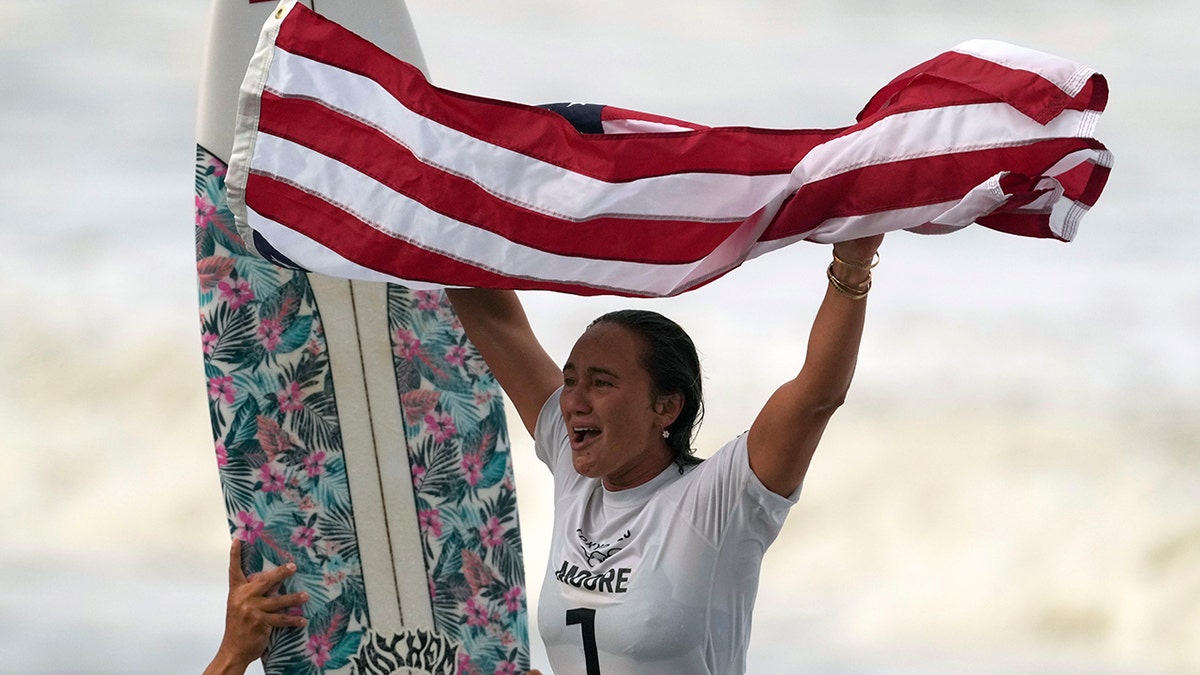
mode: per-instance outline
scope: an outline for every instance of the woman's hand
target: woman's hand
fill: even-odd
[[[860,263],[869,263],[878,250],[884,238],[884,234],[877,234],[833,244],[834,254],[846,261]]]
[[[834,244],[833,251],[835,258],[833,271],[836,278],[844,283],[857,286],[865,282],[869,276],[869,269],[884,237],[882,233]]]
[[[308,600],[308,593],[296,593],[278,596],[266,595],[297,570],[293,563],[246,578],[241,567],[241,541],[234,539],[230,554],[229,581],[225,630],[217,655],[205,671],[204,675],[240,675],[250,663],[262,656],[273,628],[288,627],[303,627],[307,622],[302,616],[290,614],[288,610],[301,605]]]

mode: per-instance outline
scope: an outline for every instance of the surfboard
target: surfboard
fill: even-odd
[[[232,149],[238,92],[264,22],[290,6],[255,0],[213,0],[200,89],[195,164],[195,234],[202,348],[215,453],[231,533],[243,541],[243,567],[248,574],[294,561],[299,569],[282,592],[307,591],[312,599],[303,608],[308,627],[274,632],[262,663],[267,674],[330,673],[523,673],[529,666],[525,587],[515,489],[501,394],[484,361],[466,338],[443,294],[387,284],[340,280],[276,266],[255,253],[238,235],[226,202],[225,175]],[[305,4],[421,68],[425,67],[407,10],[400,0],[311,0]]]

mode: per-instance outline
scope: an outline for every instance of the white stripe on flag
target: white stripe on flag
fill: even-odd
[[[787,189],[792,192],[805,183],[826,179],[859,168],[941,155],[1025,145],[1038,140],[1079,136],[1079,130],[1086,122],[1083,114],[1076,111],[1065,111],[1047,125],[1038,124],[1005,103],[987,103],[921,110],[889,116],[863,129],[827,141],[806,154],[793,172]]]

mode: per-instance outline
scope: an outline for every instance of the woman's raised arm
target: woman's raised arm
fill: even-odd
[[[780,495],[789,496],[802,482],[827,423],[846,396],[854,373],[864,324],[866,302],[864,289],[869,288],[870,266],[884,235],[878,235],[836,244],[827,292],[814,320],[804,363],[798,375],[780,387],[770,398],[751,427],[748,440],[749,459],[752,470],[767,488]]]
[[[459,317],[467,335],[488,364],[498,382],[514,405],[531,436],[542,406],[562,382],[562,372],[537,339],[516,293],[512,291],[485,289],[447,289],[446,293]]]

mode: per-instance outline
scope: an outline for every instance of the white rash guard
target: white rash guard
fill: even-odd
[[[555,675],[727,675],[743,673],[762,555],[777,535],[800,490],[786,499],[767,490],[749,468],[745,433],[730,442],[708,460],[681,473],[674,463],[645,485],[614,492],[605,489],[600,479],[583,477],[574,470],[566,426],[559,407],[561,389],[549,398],[539,415],[535,435],[536,453],[554,474],[555,506],[550,555],[538,607],[538,625]]]

